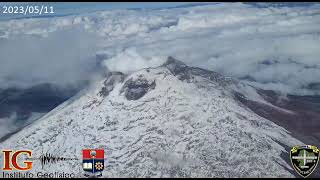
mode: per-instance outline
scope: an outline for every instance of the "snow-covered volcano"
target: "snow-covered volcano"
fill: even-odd
[[[84,172],[82,168],[82,148],[105,148],[105,167],[103,177],[293,177],[291,165],[282,158],[283,153],[287,153],[285,146],[292,146],[303,143],[292,137],[288,131],[272,122],[259,116],[239,101],[236,97],[235,92],[241,93],[244,97],[250,94],[250,98],[259,101],[259,97],[254,88],[218,74],[214,72],[189,66],[173,58],[169,57],[164,65],[154,68],[147,68],[128,74],[124,74],[120,72],[112,72],[104,79],[65,102],[43,117],[12,136],[0,144],[3,149],[31,149],[35,158],[47,152],[60,156],[80,159],[48,164],[42,169],[40,161],[35,161],[31,172],[56,172],[75,173],[80,177]]]

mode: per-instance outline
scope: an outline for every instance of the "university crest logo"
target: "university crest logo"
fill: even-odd
[[[104,169],[104,150],[102,149],[83,149],[83,170],[88,173],[86,173],[85,176],[90,177],[88,176],[98,177],[102,176],[102,172]]]

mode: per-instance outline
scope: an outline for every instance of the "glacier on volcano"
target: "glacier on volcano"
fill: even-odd
[[[235,98],[235,92],[242,93],[249,89],[255,92],[254,88],[231,78],[225,77],[215,72],[190,66],[170,56],[165,63],[157,67],[143,69],[127,74],[119,72],[110,72],[105,77],[62,104],[41,118],[10,137],[0,145],[10,149],[32,149],[34,156],[38,157],[43,153],[50,153],[72,158],[78,158],[78,161],[67,161],[46,165],[42,170],[40,162],[35,161],[33,168],[30,172],[74,172],[78,178],[83,176],[81,153],[82,149],[89,148],[105,148],[106,157],[103,177],[294,177],[291,166],[281,157],[286,151],[285,147],[303,143],[291,136],[290,132],[270,121],[257,115]]]

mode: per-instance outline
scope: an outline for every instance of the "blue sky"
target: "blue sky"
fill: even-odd
[[[74,14],[84,13],[102,10],[124,9],[135,8],[149,9],[158,8],[169,8],[182,6],[189,5],[198,5],[202,3],[188,2],[91,2],[79,2],[75,3],[71,2],[60,2],[32,3],[10,2],[0,2],[1,9],[5,5],[9,6],[10,5],[26,6],[27,5],[42,5],[53,6],[54,10],[54,16],[61,16],[65,15]],[[1,17],[0,15],[0,20],[5,20],[17,18],[21,18],[34,16],[35,17],[39,17],[39,15],[31,14],[27,15],[17,14],[6,14],[5,16],[3,13]],[[49,14],[45,15],[46,16]]]

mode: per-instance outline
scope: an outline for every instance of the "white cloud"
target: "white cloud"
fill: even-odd
[[[112,70],[113,71],[127,72],[136,71],[146,67],[150,67],[159,66],[164,63],[164,61],[167,59],[155,57],[146,58],[148,57],[142,57],[141,55],[137,53],[135,48],[129,48],[113,57],[104,62],[104,64],[107,68]]]
[[[0,118],[0,138],[4,137],[4,136],[9,134],[19,129],[20,128],[25,126],[31,123],[39,118],[45,114],[46,113],[42,113],[32,112],[29,118],[24,121],[19,122],[19,120],[17,120],[17,113],[15,112],[11,114],[10,117],[2,118]]]
[[[15,126],[16,113],[15,113],[10,116],[11,117],[5,118],[0,118],[0,138],[1,138],[13,131],[17,130],[18,126],[16,124]]]
[[[28,86],[46,82],[54,83],[60,85],[64,85],[68,84],[76,86],[79,81],[88,79],[92,70],[94,69],[95,61],[95,45],[97,41],[97,37],[84,32],[81,28],[73,28],[72,30],[56,31],[45,38],[37,36],[23,35],[16,35],[7,39],[0,39],[0,51],[1,57],[0,61],[1,65],[0,70],[0,81],[1,87],[14,86]]]
[[[35,19],[10,21],[0,24],[1,30],[9,40],[12,45],[19,42],[11,39],[18,34],[31,34],[59,40],[55,45],[62,49],[56,48],[55,56],[45,63],[57,68],[50,69],[42,68],[50,74],[63,74],[67,71],[76,72],[65,76],[71,80],[85,74],[82,65],[88,66],[87,61],[81,60],[96,51],[105,52],[105,60],[103,64],[111,70],[130,72],[141,68],[158,65],[164,61],[165,57],[171,55],[191,65],[210,69],[237,78],[250,77],[256,81],[251,84],[268,89],[280,90],[287,93],[304,94],[320,94],[319,90],[309,90],[305,88],[312,83],[320,83],[320,62],[319,58],[320,46],[320,5],[306,6],[260,8],[241,3],[220,3],[215,5],[161,10],[145,10],[141,11],[125,10],[106,11],[97,13],[75,16],[36,20]],[[40,57],[25,54],[25,63],[22,67],[33,66],[38,62],[29,59]],[[66,35],[64,31],[71,32],[83,25],[85,32]],[[97,35],[100,38],[92,38],[88,36],[89,32]],[[52,62],[58,62],[67,68],[60,68]],[[15,74],[20,72],[13,69],[5,72]],[[55,59],[63,59],[64,64]],[[34,77],[40,72],[34,71]],[[29,46],[34,46],[30,41]],[[47,80],[52,78],[48,75]],[[40,63],[39,68],[44,65]],[[45,47],[50,48],[49,44]]]

